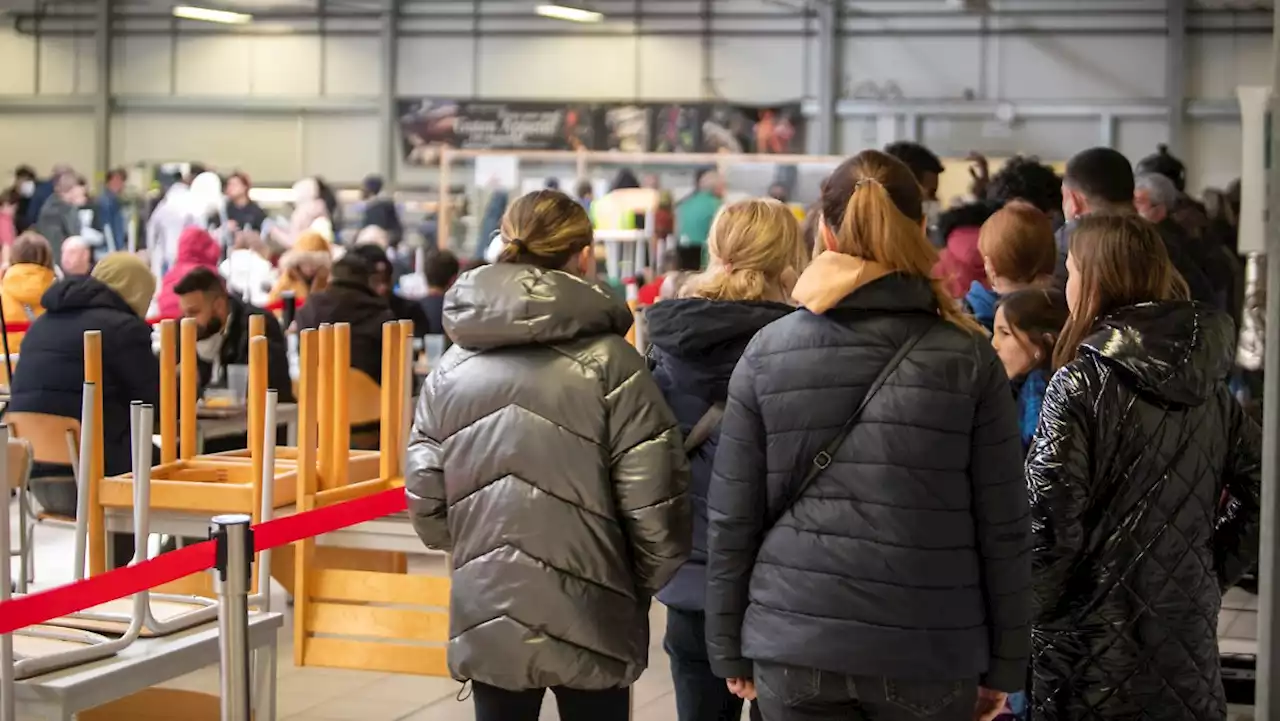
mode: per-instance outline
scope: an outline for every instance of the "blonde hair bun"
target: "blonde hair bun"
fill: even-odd
[[[808,254],[800,224],[788,206],[772,198],[755,198],[724,205],[716,214],[708,237],[709,267],[690,281],[681,295],[715,300],[744,301],[785,299],[790,291],[787,287],[807,264]]]

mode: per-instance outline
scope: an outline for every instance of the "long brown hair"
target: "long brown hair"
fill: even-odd
[[[1055,347],[1054,366],[1060,368],[1075,358],[1078,348],[1100,319],[1120,308],[1141,303],[1168,300],[1186,300],[1189,296],[1186,282],[1171,264],[1163,241],[1154,225],[1134,214],[1091,214],[1080,218],[1070,238],[1069,254],[1079,275],[1077,302]]]
[[[593,242],[593,229],[587,213],[577,201],[558,191],[540,190],[520,197],[510,204],[501,221],[501,232],[505,242],[498,259],[500,263],[526,263],[553,270],[563,269],[574,255]]]
[[[983,329],[972,317],[962,312],[938,279],[931,275],[938,258],[937,252],[925,235],[922,191],[910,169],[900,160],[880,151],[865,150],[842,163],[823,183],[821,197],[823,222],[835,238],[835,251],[879,263],[890,270],[927,280],[933,290],[941,318],[975,334],[984,334]]]

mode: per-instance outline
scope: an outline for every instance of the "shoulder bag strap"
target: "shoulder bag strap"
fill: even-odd
[[[836,435],[815,455],[800,481],[788,496],[786,503],[778,510],[770,526],[775,525],[782,517],[803,495],[815,480],[831,465],[833,458],[857,424],[867,405],[914,347],[934,326],[932,322],[915,332],[908,339],[895,353],[873,381],[863,398]]]
[[[724,404],[716,403],[711,405],[701,418],[697,422],[685,439],[683,447],[686,455],[690,455],[706,442],[722,420],[724,412]]]

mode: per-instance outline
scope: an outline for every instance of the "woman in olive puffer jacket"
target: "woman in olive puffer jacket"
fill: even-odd
[[[1060,368],[1048,385],[1038,430],[1026,465],[1033,509],[1036,617],[1033,633],[1032,718],[1047,721],[1096,721],[1155,718],[1170,721],[1226,718],[1216,631],[1222,591],[1239,578],[1257,554],[1260,506],[1259,430],[1230,395],[1225,380],[1232,367],[1233,326],[1227,315],[1186,299],[1186,286],[1170,263],[1158,231],[1137,216],[1088,216],[1079,220],[1069,242],[1067,294],[1071,315],[1054,355]]]
[[[473,681],[477,721],[536,720],[545,689],[552,688],[565,721],[625,721],[629,710],[629,688],[647,666],[650,600],[688,556],[691,540],[688,468],[677,423],[640,356],[623,338],[632,318],[625,304],[584,278],[594,271],[591,224],[584,210],[573,200],[555,191],[539,191],[516,200],[501,224],[505,246],[498,263],[465,273],[445,297],[444,323],[454,345],[427,379],[418,402],[405,485],[415,528],[426,545],[453,551],[449,665],[454,678]]]

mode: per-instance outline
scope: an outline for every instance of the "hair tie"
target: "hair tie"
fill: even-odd
[[[523,253],[528,253],[529,251],[527,246],[521,238],[504,238],[506,243],[515,246],[518,252]]]
[[[855,191],[867,185],[882,185],[878,179],[868,177],[858,180],[855,184],[854,189]]]
[[[726,274],[733,274],[733,264],[728,262],[722,262],[722,266]]]

